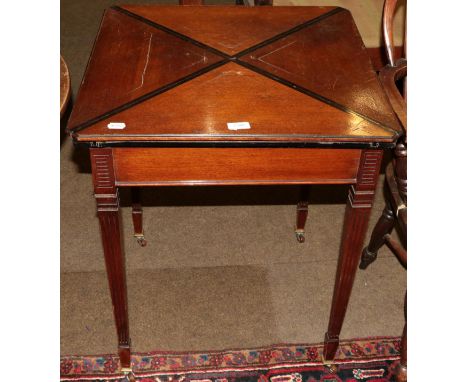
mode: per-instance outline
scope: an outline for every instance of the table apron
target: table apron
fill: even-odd
[[[120,186],[220,185],[267,184],[355,184],[361,153],[361,149],[303,148],[112,148],[115,177],[115,185]]]

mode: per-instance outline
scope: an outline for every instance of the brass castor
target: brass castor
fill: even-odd
[[[334,374],[336,374],[338,371],[338,366],[336,364],[332,363],[330,364],[326,364],[324,365],[329,372],[329,373]]]
[[[141,247],[145,247],[147,245],[147,241],[145,240],[144,236],[136,236],[137,242]]]
[[[132,371],[128,372],[124,372],[125,376],[124,378],[124,382],[136,382],[135,377]]]
[[[396,370],[396,381],[399,382],[407,382],[407,367],[400,364],[399,364]]]
[[[296,231],[295,234],[296,234],[296,238],[299,243],[304,243],[305,241],[305,233],[302,231]]]

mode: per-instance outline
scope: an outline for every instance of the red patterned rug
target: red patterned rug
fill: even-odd
[[[137,382],[303,382],[326,381],[344,382],[361,381],[374,382],[395,381],[395,369],[399,359],[400,339],[393,337],[375,337],[371,338],[342,341],[334,362],[338,369],[336,373],[332,373],[322,363],[323,344],[276,345],[254,349],[198,352],[166,352],[158,351],[146,353],[136,353],[132,355],[132,367]],[[69,356],[61,357],[61,381],[114,381],[125,380],[123,374],[119,372],[119,359],[114,355],[103,355],[99,356]]]

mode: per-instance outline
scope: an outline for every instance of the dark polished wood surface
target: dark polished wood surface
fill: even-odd
[[[160,24],[217,49],[226,54],[233,55],[272,37],[333,10],[337,7],[245,7],[229,6],[179,7],[150,7],[142,5],[126,5],[121,7],[154,22]]]
[[[360,163],[356,183],[350,187],[346,209],[336,276],[328,329],[325,335],[324,360],[333,360],[339,345],[339,338],[351,292],[357,267],[360,259],[360,252],[357,248],[362,248],[374,197],[376,185],[382,158],[382,150],[362,150]]]
[[[121,366],[123,368],[130,368],[130,344],[128,314],[125,262],[121,232],[118,189],[115,185],[112,149],[90,149],[90,155],[93,177],[94,191],[97,207],[97,212],[100,224],[102,241],[105,261],[118,339],[118,350]]]
[[[60,116],[62,117],[67,107],[70,97],[71,90],[70,77],[68,67],[65,61],[61,55],[60,57]]]
[[[329,323],[325,341],[325,360],[330,363],[335,356],[368,221],[384,146],[393,147],[402,130],[372,69],[371,62],[349,12],[337,7],[271,7],[125,6],[112,8],[105,13],[68,127],[75,142],[91,144],[91,159],[95,194],[117,331],[120,362],[125,372],[130,373],[130,344],[124,259],[119,210],[119,187],[190,185],[294,184],[349,184],[350,188]],[[133,194],[134,235],[144,241],[141,208],[138,195]],[[304,201],[300,206],[296,230],[300,233],[305,224],[306,206]],[[228,122],[250,122],[248,130],[228,130]],[[109,129],[108,123],[125,123],[124,129]]]
[[[115,178],[116,184],[122,186],[206,185],[289,184],[346,184],[353,183],[356,179],[361,150],[355,149],[306,149],[294,148],[290,149],[272,148],[253,149],[230,148],[114,148]],[[328,165],[333,160],[333,166]]]
[[[394,133],[371,123],[356,115],[351,115],[265,77],[233,63],[228,63],[171,90],[122,112],[117,116],[110,117],[80,132],[78,137],[79,141],[96,141],[161,140],[209,141],[222,140],[249,141],[253,140],[292,141],[335,141],[339,136],[341,141],[355,141],[357,136],[361,142],[374,142],[377,136],[379,141],[394,141]],[[227,122],[249,122],[252,129],[232,131],[227,129]],[[125,131],[107,129],[108,122],[128,121]]]
[[[126,103],[138,98],[151,91],[173,82],[202,68],[222,60],[222,58],[212,53],[139,21],[120,12],[110,9],[105,12],[84,80],[81,86],[71,118],[71,125],[82,123]]]
[[[398,122],[388,104],[372,65],[368,53],[363,44],[356,26],[348,11],[343,10],[288,36],[255,51],[241,59],[275,75],[284,78],[293,83],[299,85],[351,110],[373,119],[375,121],[394,130],[399,130]]]
[[[282,142],[301,141],[336,143],[348,142],[363,143],[392,143],[399,134],[400,126],[386,99],[350,13],[342,8],[330,7],[226,7],[124,6],[106,11],[68,126],[76,141],[106,143],[120,141],[158,142],[163,141],[234,141],[247,142],[270,141]],[[228,130],[229,122],[250,122],[250,130]],[[110,130],[107,125],[113,122],[125,122],[125,130]]]
[[[374,69],[377,73],[379,71],[387,64],[388,60],[386,57],[385,47],[376,47],[372,48],[366,48],[373,64]],[[401,46],[397,46],[394,48],[395,54],[395,55],[398,59],[402,58],[403,52],[403,47]]]

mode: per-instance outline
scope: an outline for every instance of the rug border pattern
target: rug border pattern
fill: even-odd
[[[245,349],[233,349],[217,351],[156,351],[132,354],[132,368],[137,377],[155,377],[165,375],[173,375],[220,372],[254,371],[268,369],[290,368],[292,369],[318,366],[322,365],[323,343],[317,344],[282,344]],[[349,363],[356,364],[399,359],[400,343],[400,337],[369,337],[341,341],[334,363],[338,365]],[[61,381],[92,380],[98,379],[111,381],[121,379],[123,375],[119,370],[119,360],[117,355],[113,354],[96,356],[62,356],[60,365]]]

